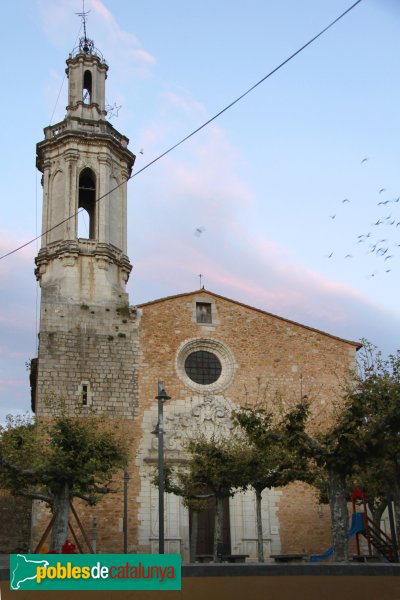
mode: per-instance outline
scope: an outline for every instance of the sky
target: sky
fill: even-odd
[[[209,126],[128,182],[128,255],[134,267],[127,287],[132,305],[199,288],[199,273],[206,289],[286,318],[355,341],[366,338],[388,354],[400,347],[400,265],[400,196],[399,163],[400,117],[400,8],[395,0],[363,0],[341,21]],[[202,124],[284,61],[352,4],[344,0],[248,0],[204,0],[200,3],[171,0],[86,0],[87,30],[109,65],[106,93],[111,124],[130,139],[130,148],[137,156],[134,173]],[[35,144],[43,139],[43,128],[64,119],[67,93],[65,61],[82,34],[80,18],[82,0],[18,0],[2,5],[0,45],[2,53],[2,114],[0,255],[40,235],[42,192],[39,173],[35,169]],[[33,272],[39,241],[0,261],[0,415],[28,411],[30,402],[27,362],[37,354],[40,294]]]

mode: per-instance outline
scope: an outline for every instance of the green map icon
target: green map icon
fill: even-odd
[[[13,590],[19,590],[21,584],[28,580],[37,580],[37,567],[40,566],[46,567],[49,566],[49,562],[46,560],[35,560],[27,559],[24,555],[18,554],[15,561],[14,560],[13,569],[10,578],[10,588]]]
[[[47,554],[43,555],[31,554],[10,554],[10,590],[169,590],[181,590],[181,556],[177,554],[76,554]]]

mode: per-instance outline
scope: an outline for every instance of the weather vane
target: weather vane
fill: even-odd
[[[85,11],[85,0],[82,0],[82,12],[76,14],[81,18],[83,26],[84,36],[80,38],[79,45],[80,50],[86,53],[91,53],[94,48],[94,42],[87,38],[86,25],[86,20],[87,16],[91,11]]]

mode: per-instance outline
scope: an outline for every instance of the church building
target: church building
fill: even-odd
[[[165,404],[165,460],[183,462],[182,445],[200,431],[228,435],[231,428],[230,415],[232,409],[263,396],[268,406],[292,404],[307,394],[312,400],[312,415],[317,425],[329,420],[333,403],[340,394],[340,383],[354,364],[357,344],[224,297],[205,288],[133,306],[135,298],[129,299],[125,287],[133,267],[127,255],[127,184],[136,158],[128,147],[128,139],[107,121],[105,90],[108,66],[86,35],[67,60],[68,102],[65,120],[44,129],[44,138],[37,146],[37,167],[42,174],[43,198],[42,244],[36,259],[36,275],[41,287],[39,356],[33,362],[32,401],[37,418],[51,417],[58,402],[62,401],[71,413],[104,415],[131,441],[131,458],[128,467],[128,552],[158,552],[158,490],[152,482],[157,461],[157,437],[153,434],[157,421],[157,383],[161,379],[170,398]],[[330,508],[319,506],[312,488],[304,484],[293,484],[284,489],[265,491],[262,498],[265,556],[286,552],[317,552],[330,545]],[[76,501],[76,507],[88,533],[94,516],[97,521],[97,552],[123,553],[123,473],[115,477],[119,492],[103,499],[97,506],[89,508]],[[249,560],[257,559],[257,538],[254,494],[250,490],[229,499],[224,541],[228,553],[249,555]],[[180,553],[185,561],[189,556],[190,515],[178,496],[165,494],[165,552]],[[204,515],[197,553],[209,554],[212,531],[211,509]],[[50,518],[36,503],[33,522],[33,540],[38,541]],[[86,216],[87,230],[81,222],[81,212]]]

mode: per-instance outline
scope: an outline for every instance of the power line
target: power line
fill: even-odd
[[[53,118],[57,107],[66,77],[66,73],[64,73],[64,76],[58,93],[54,107],[52,114],[50,118],[50,125],[52,124]],[[82,23],[79,29],[78,34],[75,41],[74,47],[76,47],[79,37],[82,26]]]
[[[235,105],[256,88],[282,68],[294,58],[312,44],[357,6],[363,0],[358,0],[353,4],[306,43],[298,49],[271,71],[234,100],[186,136],[134,173],[129,177],[103,195],[96,199],[96,204],[111,194],[121,186],[141,173],[170,153],[210,124]],[[64,219],[52,227],[43,232],[39,235],[0,257],[1,260],[19,251],[55,229],[76,216],[82,209],[80,209]]]

